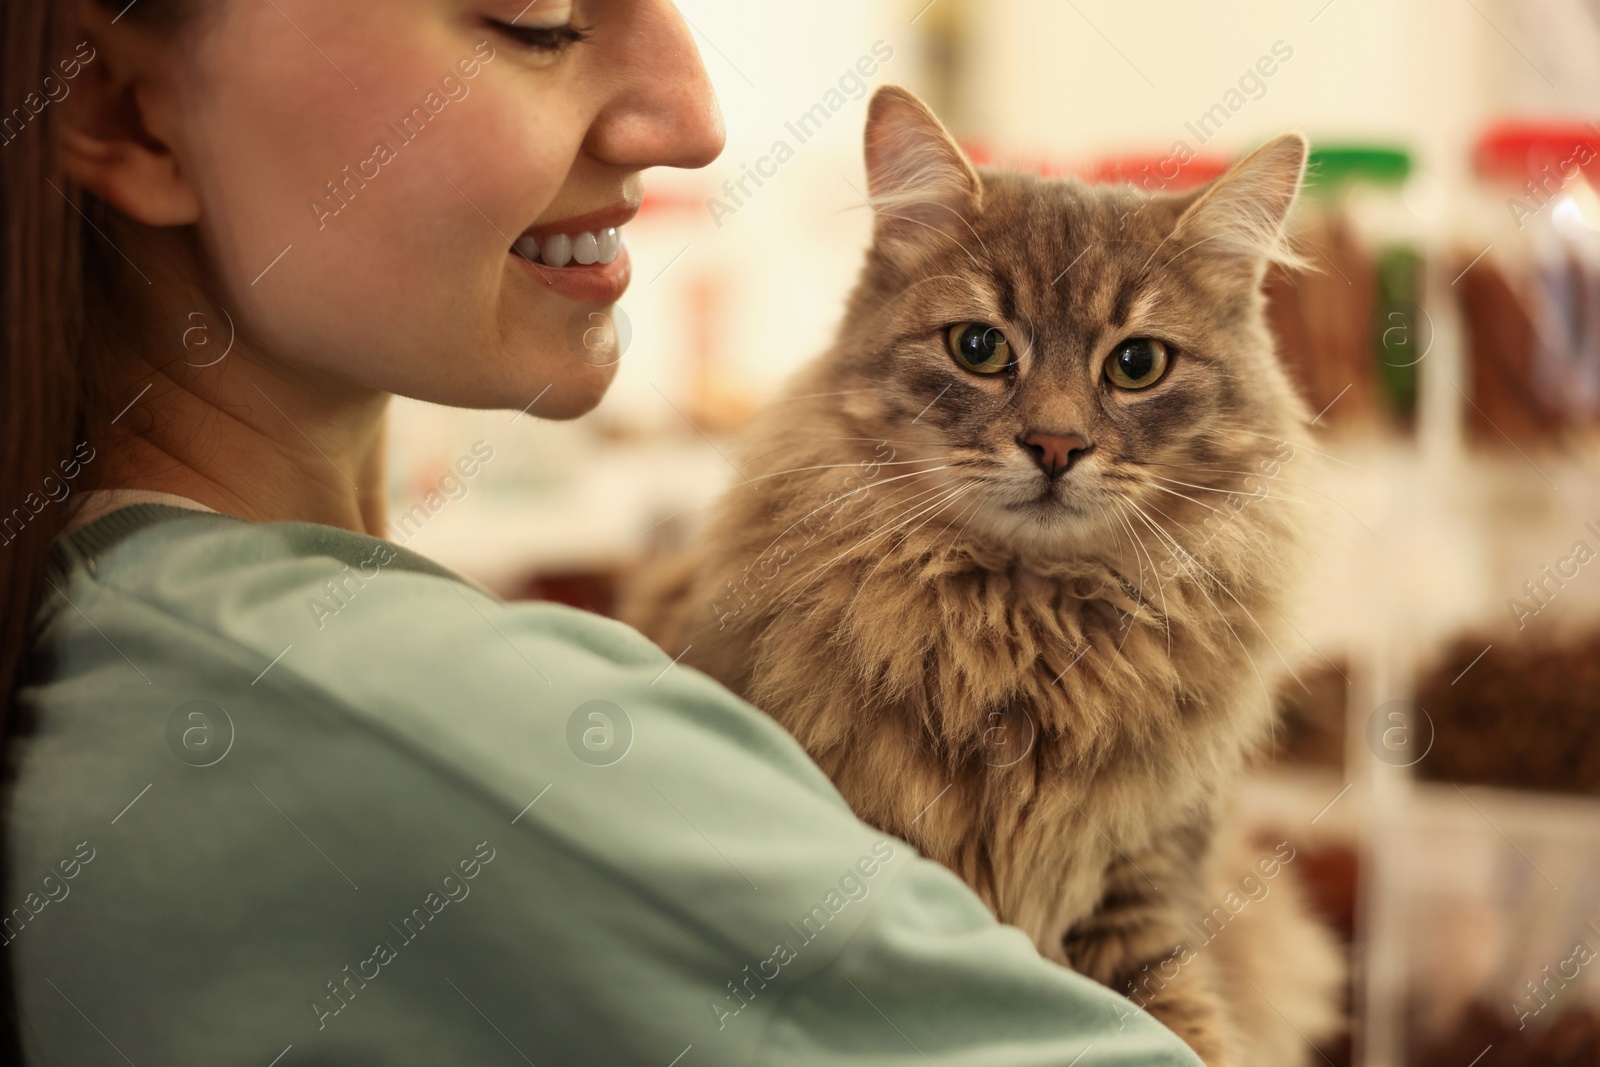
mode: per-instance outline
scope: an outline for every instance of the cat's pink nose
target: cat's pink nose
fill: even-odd
[[[1017,439],[1019,444],[1032,455],[1035,461],[1049,478],[1053,479],[1070,468],[1077,458],[1091,449],[1092,445],[1082,436],[1076,433],[1056,434],[1034,430],[1022,435]]]

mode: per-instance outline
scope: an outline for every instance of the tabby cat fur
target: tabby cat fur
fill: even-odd
[[[1338,1026],[1339,955],[1283,872],[1268,899],[1202,947],[1195,928],[1263,854],[1226,832],[1219,804],[1273,726],[1272,690],[1287,661],[1285,606],[1304,561],[1306,509],[1280,492],[1281,467],[1306,455],[1308,413],[1277,361],[1259,289],[1269,263],[1294,258],[1282,234],[1308,152],[1299,134],[1273,139],[1202,190],[1172,196],[973,167],[934,115],[907,90],[886,85],[870,101],[865,142],[874,239],[832,347],[800,370],[751,424],[736,459],[741,472],[691,550],[651,571],[624,599],[623,617],[787,726],[862,817],[959,873],[1000,920],[1025,930],[1043,955],[1126,993],[1189,1042],[1210,1067],[1294,1067]],[[1107,360],[1137,371],[1157,361],[1142,339],[1157,338],[1169,356],[1164,373],[1144,388],[1122,388],[1108,376]],[[956,350],[993,356],[978,372]]]

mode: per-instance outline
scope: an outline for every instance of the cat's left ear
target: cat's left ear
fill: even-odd
[[[1203,241],[1207,258],[1231,258],[1258,272],[1272,261],[1295,267],[1305,266],[1298,255],[1289,247],[1284,224],[1295,201],[1306,166],[1309,142],[1299,133],[1287,133],[1269,141],[1230,168],[1201,193],[1181,216],[1169,241],[1193,244]]]
[[[865,157],[869,199],[877,215],[879,234],[898,234],[913,239],[929,234],[929,228],[952,234],[967,229],[964,219],[981,208],[982,188],[979,176],[957,143],[927,106],[906,88],[888,84],[876,91],[869,104],[865,133]]]

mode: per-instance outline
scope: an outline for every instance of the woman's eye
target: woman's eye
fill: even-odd
[[[1003,333],[999,328],[976,322],[954,324],[946,332],[947,347],[955,361],[965,369],[980,374],[995,374],[1005,370],[1013,364],[1011,349]]]
[[[1105,375],[1112,384],[1122,389],[1133,390],[1143,389],[1152,385],[1162,377],[1169,363],[1169,349],[1163,342],[1150,338],[1135,338],[1122,342],[1111,354],[1105,364]]]
[[[589,32],[571,24],[554,27],[526,26],[489,19],[484,19],[490,27],[521,45],[543,52],[558,52],[589,37]]]

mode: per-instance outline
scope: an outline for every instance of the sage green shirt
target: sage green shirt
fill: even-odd
[[[309,523],[262,524],[148,503],[117,509],[56,543],[33,668],[16,707],[25,722],[6,836],[4,947],[12,955],[28,1062],[69,1067],[457,1065],[952,1064],[1161,1067],[1199,1062],[1172,1034],[1108,989],[1040,959],[1022,932],[997,923],[955,875],[860,821],[794,740],[770,718],[620,623],[558,605],[508,602],[390,542]]]

